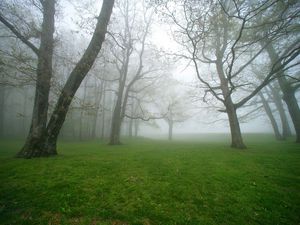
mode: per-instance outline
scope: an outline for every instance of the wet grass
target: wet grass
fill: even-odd
[[[122,146],[109,146],[104,143],[96,142],[60,142],[59,147],[60,156],[49,158],[41,158],[28,160],[12,158],[22,144],[22,141],[0,140],[0,224],[112,224],[116,225],[127,224],[157,224],[166,225],[170,224],[239,225],[252,224],[273,225],[277,224],[296,225],[300,223],[300,147],[291,141],[283,142],[276,142],[268,135],[253,135],[246,135],[247,150],[236,150],[229,148],[227,138],[222,139],[222,135],[216,136],[220,141],[215,141],[211,138],[202,138],[170,142],[145,139],[125,140]]]

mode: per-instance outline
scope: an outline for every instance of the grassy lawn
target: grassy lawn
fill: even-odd
[[[166,225],[170,224],[221,225],[244,225],[249,224],[274,225],[279,224],[300,225],[300,147],[291,141],[285,142],[277,142],[269,135],[246,135],[247,150],[234,150],[228,147],[228,142],[221,135],[219,141],[215,142],[210,138],[203,137],[198,140],[180,141],[173,142],[142,139],[133,141],[127,140],[120,146],[108,146],[104,143],[94,142],[60,142],[59,147],[60,156],[49,158],[41,158],[28,160],[12,158],[23,142],[4,140],[0,140],[0,224],[101,224],[119,225],[123,224]]]

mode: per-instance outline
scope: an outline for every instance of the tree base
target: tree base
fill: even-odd
[[[240,149],[247,149],[246,145],[245,145],[242,143],[237,143],[239,144],[235,143],[232,143],[231,146],[231,148]]]
[[[56,156],[57,154],[56,146],[56,142],[53,143],[47,142],[36,141],[30,140],[31,141],[27,141],[21,150],[17,153],[16,157],[19,158],[23,158],[28,159],[32,158],[45,157]]]

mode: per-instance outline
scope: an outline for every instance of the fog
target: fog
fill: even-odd
[[[278,1],[266,1],[263,8],[259,2],[245,1],[235,6],[232,1],[216,1],[214,6],[210,3],[197,4],[193,1],[134,1],[118,0],[115,4],[101,49],[91,68],[81,83],[68,109],[67,115],[59,134],[59,139],[84,140],[96,139],[118,144],[118,131],[122,141],[123,137],[146,137],[164,139],[178,139],[193,137],[198,134],[226,133],[229,139],[233,133],[269,133],[279,132],[283,137],[287,126],[292,135],[296,134],[295,116],[290,114],[292,105],[299,111],[299,3],[289,3],[283,8]],[[32,121],[36,119],[33,115],[33,111],[36,88],[38,58],[28,46],[28,42],[39,48],[41,40],[43,13],[39,10],[37,1],[14,0],[0,3],[1,20],[0,27],[1,80],[0,85],[1,103],[1,138],[27,138]],[[97,1],[73,1],[61,0],[56,3],[52,72],[47,121],[49,121],[68,78],[88,47],[96,25],[101,4]],[[295,101],[289,104],[284,98],[286,91],[283,86],[292,88]],[[263,22],[263,17],[269,18],[269,23]],[[278,13],[282,11],[282,18],[275,17]],[[272,119],[268,113],[267,106],[270,110]],[[292,15],[296,15],[294,19],[289,19]]]

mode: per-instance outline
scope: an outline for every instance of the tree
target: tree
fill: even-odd
[[[294,83],[294,79],[289,79],[285,73],[285,69],[284,66],[280,66],[283,68],[277,73],[277,79],[281,90],[283,94],[283,99],[285,102],[288,108],[291,117],[293,122],[294,127],[296,131],[296,142],[300,144],[300,110],[297,99],[295,95],[295,94],[297,90],[300,86],[300,82],[296,80]],[[266,49],[272,63],[278,62],[280,58],[279,54],[276,51],[273,46],[273,45],[270,44]],[[295,44],[298,49],[300,48],[299,41],[299,39]]]
[[[206,93],[210,94],[222,104],[226,108],[221,110],[227,113],[231,134],[231,147],[242,149],[246,147],[243,141],[238,118],[237,111],[240,108],[253,97],[274,78],[276,73],[281,70],[284,66],[289,65],[299,54],[299,49],[297,45],[293,46],[292,50],[284,52],[273,64],[269,72],[265,75],[263,80],[256,88],[251,90],[252,84],[251,78],[246,78],[245,74],[249,72],[248,68],[256,59],[257,61],[265,48],[273,41],[286,34],[284,33],[287,27],[294,21],[287,12],[288,7],[282,9],[282,18],[268,18],[268,23],[265,21],[256,21],[258,15],[266,16],[273,5],[280,4],[280,1],[261,1],[257,2],[247,1],[243,1],[239,2],[234,0],[228,1],[204,1],[200,4],[193,1],[179,1],[175,3],[168,2],[163,4],[164,8],[163,13],[174,22],[177,28],[174,32],[174,36],[178,43],[182,45],[184,49],[183,53],[175,53],[174,55],[187,59],[193,64],[197,76],[200,82],[205,85],[207,89]],[[256,32],[261,33],[262,26],[266,24],[271,24],[268,31],[264,32],[264,37],[253,37],[249,38],[249,35]],[[182,10],[172,10],[174,4],[182,6]],[[259,41],[263,38],[268,41],[261,47]],[[250,94],[245,95],[243,88],[251,89]],[[204,64],[208,65],[208,69],[204,72],[202,68]]]
[[[273,115],[272,110],[268,102],[264,96],[262,92],[258,93],[258,94],[261,100],[265,111],[271,123],[272,127],[273,128],[276,140],[283,140],[283,138],[281,134],[280,133],[279,128],[276,121],[275,117]]]
[[[280,90],[277,80],[276,80],[271,83],[270,83],[258,94],[261,100],[261,102],[264,108],[266,113],[269,118],[271,123],[277,140],[283,140],[291,136],[291,132],[286,114],[285,109],[283,105],[281,94],[278,90]],[[268,65],[264,61],[263,65],[260,65],[252,66],[252,70],[255,76],[259,81],[263,80],[264,76],[263,74],[267,72],[268,68],[267,70]],[[270,103],[274,103],[275,109],[277,111],[278,111],[281,122],[282,129],[282,133],[280,133],[279,128],[275,119],[275,116],[273,116],[273,111],[270,106]],[[267,100],[264,96],[263,91],[267,97]]]
[[[1,14],[0,17],[0,21],[19,39],[26,45],[37,55],[36,86],[36,90],[31,125],[29,133],[25,144],[22,150],[19,155],[20,156],[22,155],[22,151],[26,152],[38,145],[46,128],[47,120],[48,106],[50,86],[50,81],[52,74],[52,67],[53,45],[54,40],[53,36],[54,32],[54,24],[55,4],[55,0],[50,0],[41,2],[43,15],[43,19],[41,31],[40,44],[39,49],[32,43],[11,23]]]
[[[55,155],[57,154],[56,147],[57,138],[66,116],[68,109],[75,94],[82,81],[92,66],[102,46],[114,3],[114,0],[104,0],[102,6],[93,35],[88,47],[81,58],[72,71],[67,81],[62,90],[50,119],[46,127],[47,117],[49,92],[50,88],[50,81],[52,74],[52,64],[53,42],[55,4],[55,0],[49,0],[47,1],[42,1],[43,11],[43,18],[41,40],[40,48],[38,49],[30,42],[10,23],[1,15],[0,19],[2,23],[10,29],[15,35],[38,55],[37,81],[35,103],[32,124],[26,143],[18,154],[18,157],[28,158]]]
[[[147,67],[145,64],[146,40],[149,35],[153,12],[145,7],[144,5],[134,1],[125,0],[118,3],[118,10],[123,19],[122,24],[123,27],[121,32],[115,34],[111,33],[112,40],[111,53],[113,57],[113,62],[117,69],[119,77],[118,80],[117,97],[113,112],[110,137],[109,144],[111,145],[120,144],[120,133],[123,120],[125,116],[130,92],[136,83],[147,75],[155,71],[148,65]],[[138,14],[138,6],[142,9],[142,14]],[[135,59],[138,63],[132,63]],[[121,21],[118,21],[119,25]]]
[[[162,84],[158,87],[163,88],[164,91],[161,94],[158,90],[156,94],[157,101],[156,99],[155,105],[158,109],[163,120],[167,123],[168,127],[168,140],[172,141],[173,137],[173,129],[176,124],[181,123],[185,121],[191,117],[191,110],[193,106],[187,101],[189,98],[186,91],[183,87],[178,81],[173,78],[164,79],[165,84]]]
[[[90,70],[100,51],[105,38],[105,36],[112,11],[114,3],[114,0],[104,0],[102,4],[102,8],[99,15],[97,19],[97,23],[92,37],[90,42],[86,50],[77,64],[70,74],[68,79],[62,90],[48,124],[46,131],[44,135],[43,141],[38,151],[43,151],[46,155],[53,154],[57,154],[56,149],[57,139],[61,128],[67,115],[68,109],[74,96],[82,81]]]

